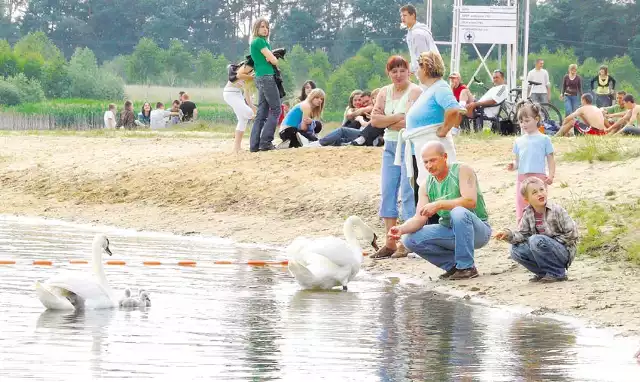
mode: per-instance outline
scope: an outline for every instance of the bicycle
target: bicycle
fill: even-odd
[[[519,126],[517,115],[520,108],[527,102],[534,103],[534,101],[528,96],[526,100],[522,99],[522,87],[518,87],[511,89],[510,93],[514,95],[514,101],[509,101],[510,107],[508,111],[508,118],[514,125]],[[543,123],[553,121],[557,126],[561,125],[563,120],[560,112],[552,103],[539,103],[542,120]],[[529,86],[540,85],[542,84],[534,81],[528,81]]]

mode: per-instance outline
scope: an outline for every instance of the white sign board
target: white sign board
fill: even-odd
[[[461,43],[490,44],[517,44],[517,20],[518,16],[516,6],[461,6],[460,8],[458,24],[460,40]]]

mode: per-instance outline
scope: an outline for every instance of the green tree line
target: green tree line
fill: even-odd
[[[258,16],[267,16],[273,24],[273,44],[291,48],[297,43],[310,52],[320,49],[326,52],[332,65],[337,65],[352,57],[366,42],[374,42],[388,52],[399,48],[405,32],[399,28],[399,9],[407,0],[194,0],[177,1],[164,0],[81,0],[0,0],[0,39],[6,39],[12,44],[29,33],[43,31],[69,60],[78,48],[91,48],[100,63],[118,56],[131,54],[142,37],[150,38],[164,49],[169,49],[173,40],[181,41],[192,55],[205,50],[237,61],[245,53],[251,24]],[[600,60],[617,56],[627,55],[640,67],[640,2],[633,0],[529,0],[531,5],[531,51],[540,51],[545,47],[552,51],[572,47],[577,57],[582,61],[590,57]],[[453,0],[433,1],[432,31],[437,40],[451,40]],[[505,0],[464,0],[465,5],[505,5]],[[424,21],[426,1],[412,1],[418,8],[419,20]],[[522,13],[525,0],[517,0]]]

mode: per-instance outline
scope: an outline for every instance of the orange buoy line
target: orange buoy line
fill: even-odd
[[[202,265],[208,265],[212,264],[217,265],[238,265],[261,266],[284,266],[288,265],[288,260],[249,260],[245,261],[223,260],[217,260],[210,262],[198,262],[190,260],[183,260],[175,262],[163,262],[155,260],[147,260],[140,263],[144,266],[173,266],[194,267],[199,264]],[[0,265],[18,265],[27,264],[29,260],[4,260],[0,259]],[[54,262],[50,260],[33,260],[28,264],[36,266],[52,266]],[[130,264],[123,260],[107,260],[104,265],[124,266]],[[69,264],[89,264],[89,261],[73,259],[68,261]],[[368,256],[368,254],[363,252],[363,256]]]

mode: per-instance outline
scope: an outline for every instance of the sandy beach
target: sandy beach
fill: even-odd
[[[114,134],[108,137],[6,134],[0,135],[0,213],[55,218],[76,222],[108,224],[127,228],[219,236],[245,242],[285,245],[298,235],[341,235],[343,220],[350,215],[358,215],[374,228],[379,237],[384,237],[383,227],[377,216],[381,149],[350,147],[285,150],[256,154],[231,154],[231,141],[201,134],[196,135],[164,133],[143,137]],[[595,325],[614,328],[624,334],[640,334],[640,267],[609,254],[594,257],[579,254],[570,269],[568,282],[546,285],[528,283],[529,273],[509,259],[508,244],[493,241],[475,255],[481,278],[457,282],[436,280],[440,270],[421,259],[365,260],[365,270],[378,274],[398,274],[427,281],[427,285],[483,298],[497,304],[525,306],[539,313],[557,313],[580,318]],[[640,158],[606,162],[563,161],[562,154],[575,148],[576,139],[554,140],[558,163],[556,178],[549,197],[567,206],[579,203],[610,206],[636,202],[640,197]],[[510,160],[513,138],[472,139],[464,137],[457,140],[458,158],[476,170],[490,212],[490,222],[494,230],[515,225],[515,174],[504,170]],[[628,145],[640,149],[640,140],[628,140]],[[638,233],[632,233],[629,240],[640,241]]]

